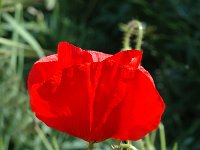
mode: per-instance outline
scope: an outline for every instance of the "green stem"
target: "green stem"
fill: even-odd
[[[144,30],[143,26],[141,22],[137,20],[133,20],[131,21],[126,25],[122,25],[121,27],[124,32],[123,45],[123,49],[126,50],[131,49],[131,37],[132,35],[136,35],[136,44],[135,49],[140,50],[141,48],[144,31],[143,33],[143,29]]]
[[[178,143],[175,143],[173,146],[172,150],[178,150]]]
[[[154,145],[156,137],[157,130],[155,130],[150,133],[150,138],[152,145]]]
[[[129,150],[129,148],[131,144],[132,143],[128,140],[124,140],[126,141],[122,141],[120,145],[124,145],[125,146],[121,149],[125,150]],[[128,148],[128,146],[129,146],[129,147]]]
[[[135,24],[137,24],[137,29],[138,27],[137,32],[137,36],[136,43],[136,47],[134,47],[138,50],[142,49],[141,48],[143,36],[143,27],[141,22],[137,21],[135,21]]]
[[[129,28],[131,29],[125,29],[124,37],[123,42],[123,48],[124,50],[128,50],[131,49],[130,42],[131,37],[133,33],[133,28]]]
[[[53,150],[53,148],[49,142],[45,134],[44,133],[36,123],[35,128],[35,129],[42,141],[47,150]]]
[[[88,150],[92,150],[93,148],[94,143],[92,142],[90,142],[88,146]]]
[[[137,150],[135,147],[130,144],[120,144],[118,148],[124,150],[124,149],[131,150]]]
[[[54,135],[52,138],[52,144],[54,148],[54,150],[60,150],[59,147],[59,146],[56,140],[55,136]]]
[[[153,148],[151,144],[149,134],[147,134],[144,139],[145,139],[145,142],[148,150],[152,150]]]
[[[160,139],[161,145],[161,150],[166,150],[166,145],[165,132],[164,127],[162,123],[160,123],[159,126]]]
[[[136,142],[138,142],[140,146],[140,150],[145,150],[144,143],[142,139],[141,139]]]

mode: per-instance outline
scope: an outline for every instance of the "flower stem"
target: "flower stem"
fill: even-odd
[[[123,49],[125,50],[132,49],[131,46],[131,38],[134,34],[136,37],[136,41],[135,39],[136,46],[135,44],[135,49],[140,50],[141,48],[143,36],[144,32],[143,33],[144,28],[141,22],[137,20],[133,20],[131,21],[127,24],[126,25],[122,25],[121,28],[124,32],[123,43]]]
[[[137,36],[135,49],[140,50],[141,48],[143,36],[143,27],[141,22],[137,21],[135,21],[135,24],[137,24],[137,29],[138,27],[137,32],[136,36],[137,34]]]
[[[150,133],[150,138],[152,145],[154,145],[156,137],[157,130],[154,130],[154,131]]]
[[[130,144],[120,144],[118,148],[118,149],[122,150],[120,149],[125,150],[137,150],[135,147]]]
[[[145,150],[144,143],[142,139],[138,140],[138,142],[140,146],[140,150]]]
[[[164,126],[161,122],[159,125],[160,138],[161,146],[161,150],[166,150],[166,144],[165,133]]]
[[[150,150],[154,149],[152,145],[151,144],[149,134],[147,134],[144,139],[146,144],[147,149]]]
[[[126,141],[122,141],[121,145],[125,145],[124,146],[123,150],[128,150],[131,144],[132,143],[128,140],[124,140]]]
[[[90,142],[88,146],[88,150],[92,150],[93,148],[93,144],[95,143],[91,142]]]

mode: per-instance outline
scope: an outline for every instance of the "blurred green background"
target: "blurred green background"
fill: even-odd
[[[73,138],[50,129],[34,118],[29,106],[29,99],[26,89],[26,82],[28,73],[33,63],[40,57],[51,54],[56,52],[58,41],[67,41],[85,49],[91,49],[113,54],[119,51],[122,47],[123,32],[121,32],[119,27],[121,23],[126,23],[133,19],[137,19],[143,22],[146,27],[142,48],[144,52],[142,65],[151,73],[155,80],[158,89],[166,102],[166,109],[163,119],[166,131],[167,146],[170,150],[175,142],[177,142],[180,150],[200,150],[200,41],[200,0],[154,0],[150,1],[144,0],[125,0],[121,1],[111,0],[9,0],[0,0],[0,150],[58,150],[58,146],[61,150],[76,149],[86,149],[87,143],[81,140]],[[109,140],[101,144],[97,144],[96,148],[109,149]],[[160,145],[157,141],[155,145]]]

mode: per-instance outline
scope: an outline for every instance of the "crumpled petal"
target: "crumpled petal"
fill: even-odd
[[[156,89],[150,74],[143,68],[139,65],[142,57],[142,52],[134,50],[120,52],[114,55],[105,54],[100,52],[92,51],[86,51],[64,42],[64,43],[59,44],[58,55],[51,56],[47,59],[45,58],[35,63],[30,73],[28,83],[28,88],[30,96],[31,106],[37,117],[50,127],[54,128],[60,131],[85,140],[91,142],[99,142],[110,138],[114,138],[124,140],[137,140],[143,137],[152,130],[156,129],[160,121],[165,106],[162,99]],[[56,56],[56,60],[50,58]]]
[[[58,61],[61,68],[65,68],[70,67],[70,66],[79,64],[95,62],[99,62],[111,56],[111,55],[99,52],[93,51],[87,51],[83,50],[80,48],[66,42],[60,42],[58,46]]]
[[[132,68],[137,68],[139,65],[141,61],[142,57],[142,52],[138,50],[127,50],[125,51],[121,51],[110,57],[108,59],[116,62],[121,65],[128,66],[130,66]]]
[[[56,54],[41,58],[41,59],[34,64],[29,74],[28,83],[28,91],[30,91],[31,87],[33,84],[42,82],[48,79],[56,72],[61,69],[66,68],[70,66],[85,63],[98,62],[102,61],[107,58],[111,56],[113,56],[112,55],[94,51],[86,51],[73,45],[66,42],[60,42],[58,46],[58,54]]]
[[[58,69],[58,65],[57,60],[58,62],[57,54],[53,54],[55,55],[51,55],[46,57],[41,58],[40,60],[35,63],[34,64],[29,74],[28,79],[27,85],[29,93],[30,93],[32,86],[37,83],[40,83],[52,77],[52,76]]]
[[[126,89],[126,93],[120,105],[122,105],[115,109],[117,110],[113,110],[113,116],[110,116],[112,122],[107,121],[106,123],[109,124],[113,123],[118,120],[118,126],[117,131],[113,137],[114,138],[124,140],[126,139],[131,140],[138,140],[145,136],[148,133],[157,128],[159,123],[161,119],[161,116],[164,110],[165,106],[161,97],[155,87],[151,77],[149,73],[142,67],[140,66],[135,72],[133,77],[128,76],[124,78],[128,83]],[[119,118],[115,120],[114,118],[113,120],[115,114],[118,114]]]

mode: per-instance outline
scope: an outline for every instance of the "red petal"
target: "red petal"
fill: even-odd
[[[141,61],[142,57],[142,52],[137,50],[129,50],[125,51],[121,51],[112,56],[113,57],[108,58],[108,60],[111,60],[117,62],[119,64],[124,65],[131,66],[131,67],[136,69],[139,65]]]
[[[58,61],[61,68],[65,68],[69,67],[73,65],[85,63],[90,62],[92,62],[92,58],[90,54],[86,51],[85,51],[80,48],[66,42],[60,42],[58,46]]]
[[[100,62],[112,56],[111,54],[106,54],[101,52],[93,51],[89,50],[91,51],[87,51],[91,54],[93,61],[94,62]]]
[[[56,111],[54,111],[53,106],[49,103],[50,102],[41,98],[40,93],[38,93],[38,89],[42,86],[42,83],[38,83],[40,84],[34,84],[31,89],[31,91],[29,91],[30,95],[30,102],[32,111],[36,113],[36,115],[38,114],[44,116],[48,116],[49,118],[54,117],[56,117]]]
[[[36,90],[39,97],[33,97],[32,106],[34,106],[36,114],[39,118],[49,126],[56,129],[72,135],[83,139],[88,140],[90,133],[91,128],[90,127],[90,114],[92,107],[91,101],[92,91],[90,79],[90,64],[88,63],[84,65],[78,65],[65,69],[59,74],[55,76],[55,75],[49,80],[48,80]],[[52,115],[49,117],[46,112],[53,112],[54,116]],[[43,107],[48,106],[45,108]]]
[[[124,140],[137,140],[142,138],[148,133],[157,128],[159,123],[160,123],[161,117],[165,107],[164,103],[161,97],[155,87],[152,78],[148,72],[141,67],[139,67],[138,71],[137,69],[133,78],[127,78],[127,85],[126,94],[124,97],[120,107],[119,107],[114,110],[112,115],[110,115],[110,120],[106,122],[108,126],[116,121],[118,121],[118,130],[113,137],[114,138]],[[117,114],[118,118],[117,119],[113,119]]]
[[[70,66],[79,64],[95,62],[99,62],[111,56],[111,55],[99,52],[93,51],[87,51],[83,50],[80,48],[66,42],[60,42],[58,48],[58,57],[59,63],[61,67],[61,68],[65,68],[70,67]]]
[[[95,130],[105,119],[105,115],[110,113],[115,106],[110,106],[113,104],[108,101],[112,100],[116,103],[121,100],[121,96],[117,97],[112,94],[116,84],[113,83],[119,79],[117,70],[118,64],[112,62],[108,64],[104,61],[105,66],[102,67],[102,63],[96,63],[81,65],[74,66],[64,70],[60,75],[55,76],[36,89],[38,97],[34,97],[35,102],[33,100],[32,106],[38,118],[45,122],[49,126],[56,129],[72,135],[86,140],[87,141],[101,141],[111,137],[114,133],[111,131],[104,131],[107,132],[103,135],[101,134],[102,128],[98,130],[96,135]],[[48,116],[47,112],[51,112],[54,113]],[[103,103],[106,101],[108,104]],[[110,108],[105,107],[109,106]],[[112,83],[112,85],[108,84]],[[123,88],[119,87],[123,90]],[[120,91],[117,92],[121,93]]]
[[[31,88],[32,86],[37,83],[40,83],[50,78],[56,71],[57,69],[58,71],[57,60],[57,54],[53,55],[52,55],[45,57],[42,58],[34,64],[29,74],[28,79],[28,90],[30,94]]]
[[[121,67],[115,63],[106,63],[102,66],[101,75],[98,81],[98,85],[97,85],[93,107],[93,112],[92,135],[91,139],[94,139],[98,141],[101,141],[111,137],[118,139],[125,140],[137,140],[144,137],[148,133],[157,128],[164,110],[164,104],[162,99],[152,83],[152,79],[148,72],[141,67],[134,71],[129,68],[125,68]]]

